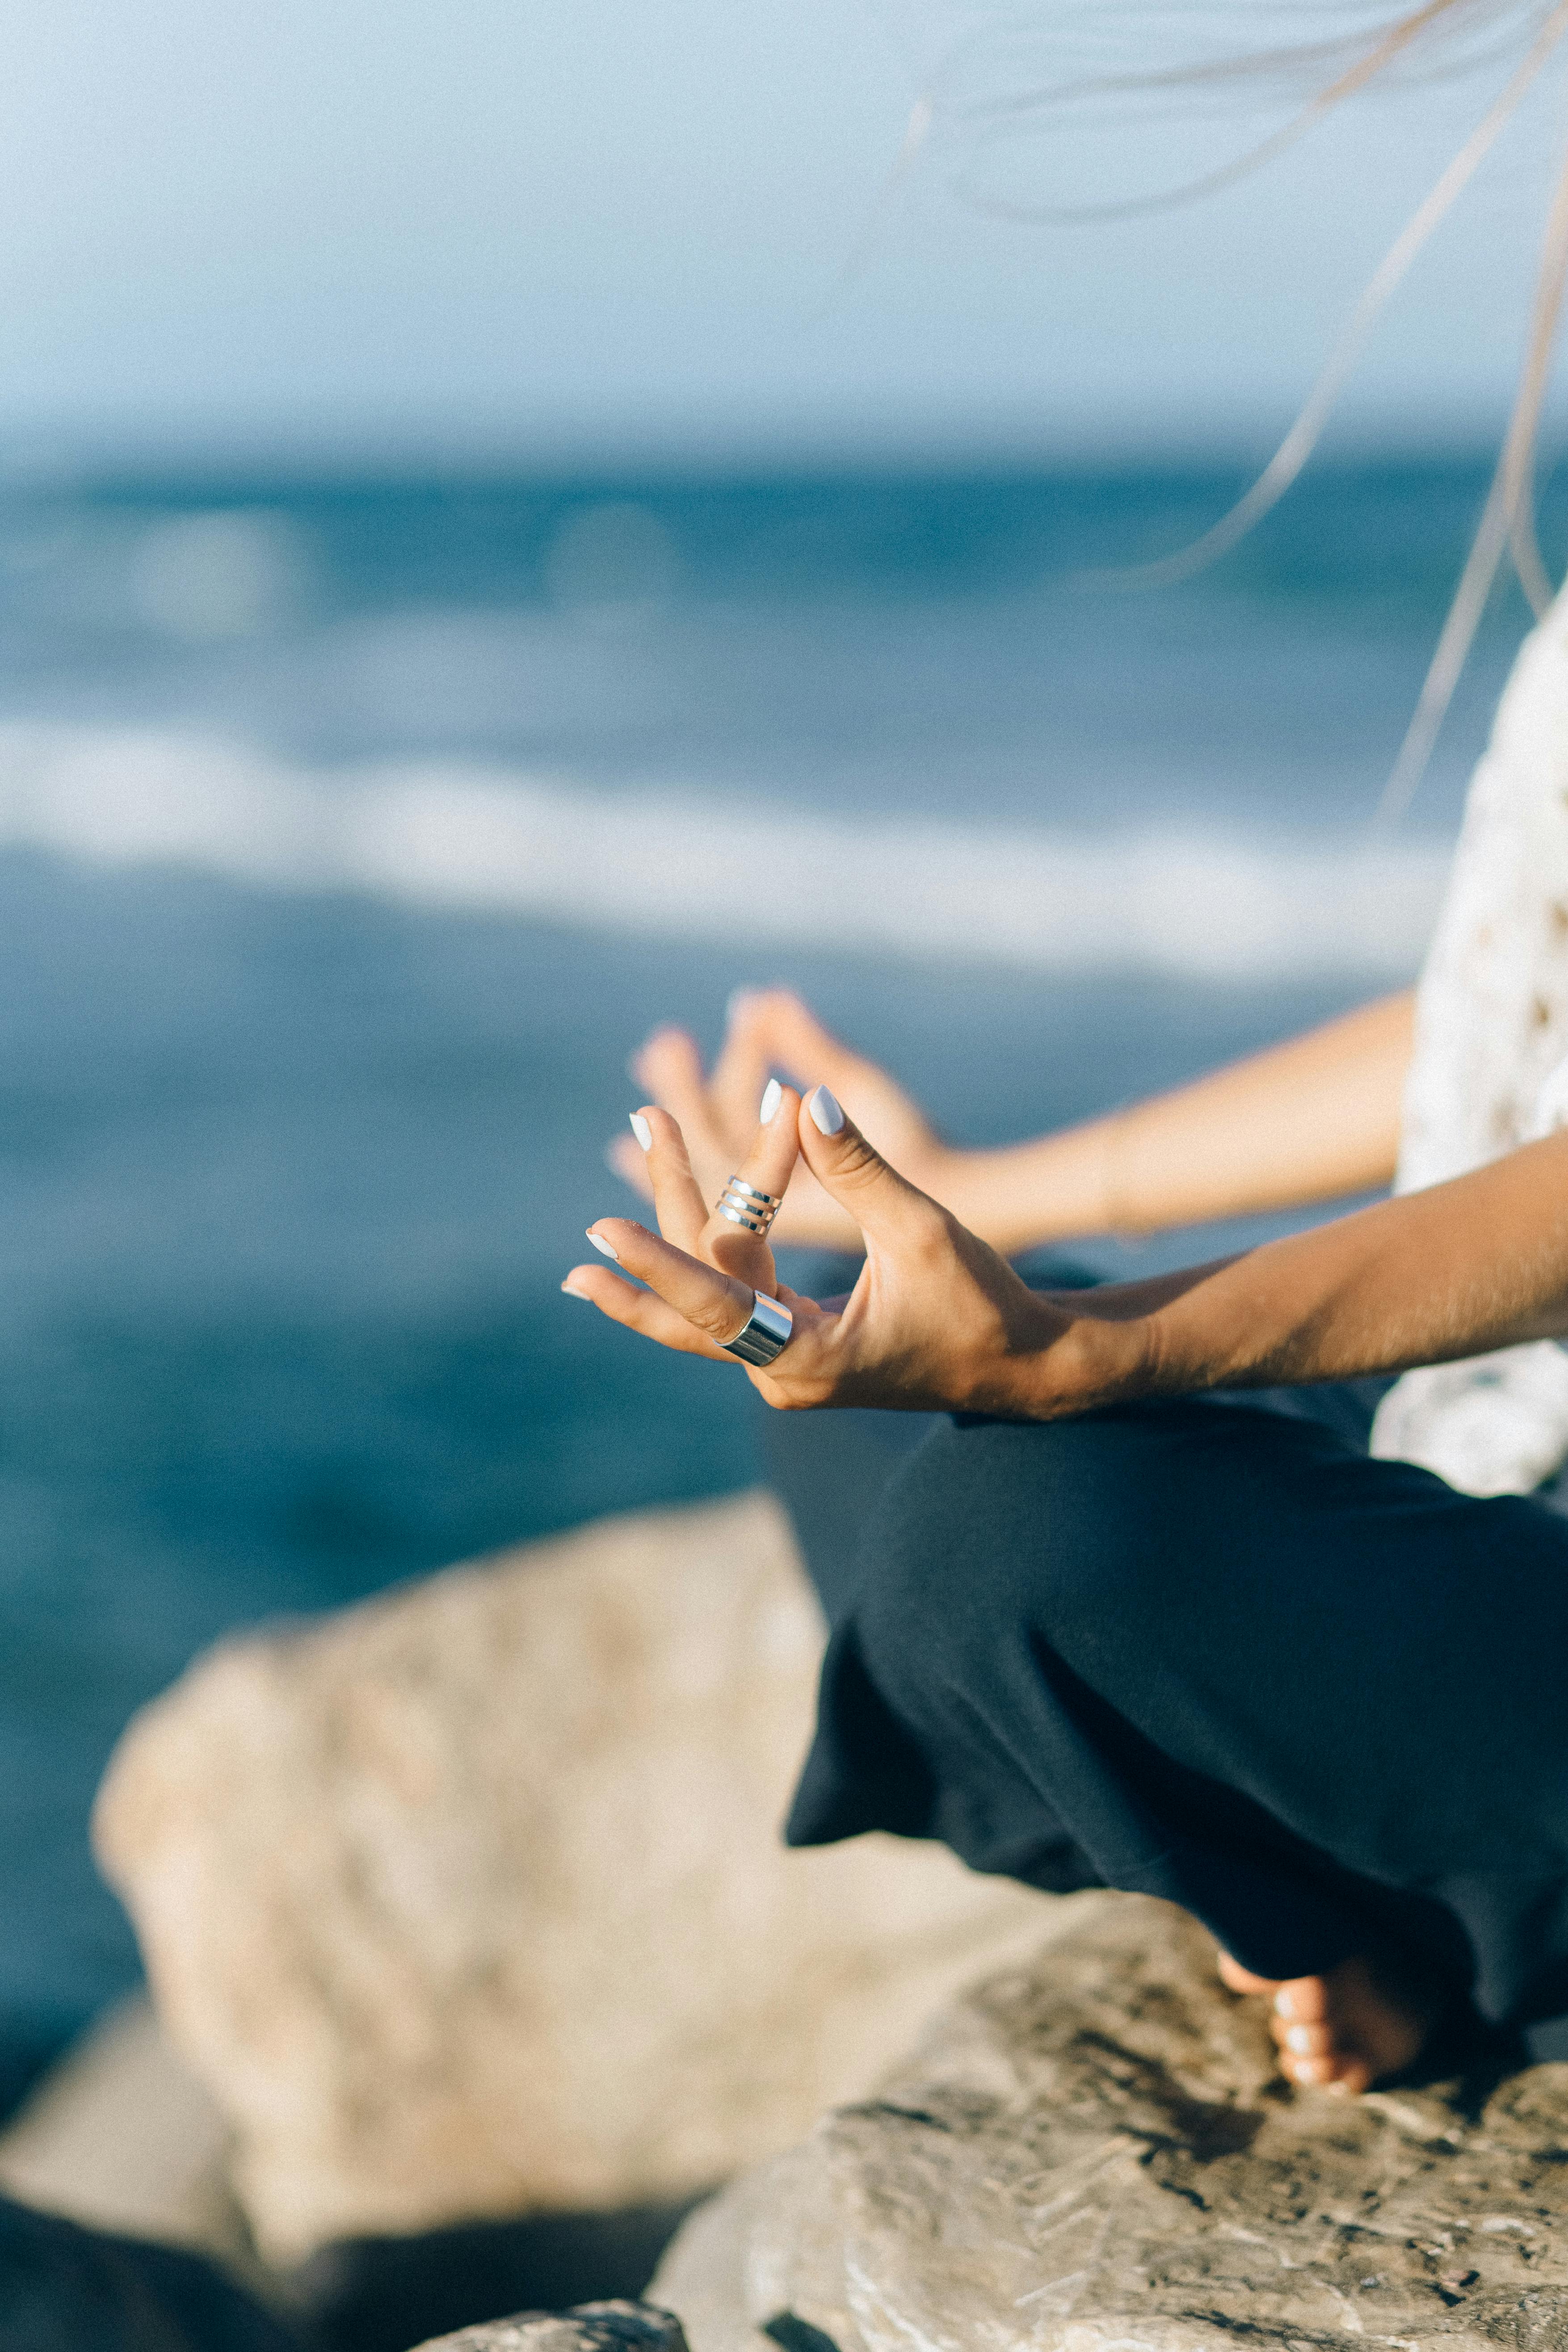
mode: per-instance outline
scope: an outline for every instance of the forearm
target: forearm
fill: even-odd
[[[1007,1255],[1047,1241],[1106,1233],[1139,1233],[1341,1198],[1389,1182],[1397,1151],[1403,1085],[1411,1052],[1413,998],[1409,992],[1380,1002],[1189,1085],[1069,1130],[996,1150],[964,1155],[961,1195],[949,1202],[965,1223]]]
[[[1121,1286],[1075,1300],[1089,1401],[1345,1379],[1480,1354],[1509,1344],[1568,1335],[1568,1135],[1557,1135],[1447,1184],[1402,1196],[1233,1258],[1145,1285]],[[1026,1410],[1052,1412],[1064,1387],[1047,1344],[1023,1377]]]

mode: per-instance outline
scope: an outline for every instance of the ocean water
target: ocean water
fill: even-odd
[[[558,1295],[587,1217],[623,1203],[601,1152],[635,1100],[625,1057],[655,1021],[679,1018],[712,1041],[736,983],[784,978],[920,1088],[952,1133],[989,1140],[1088,1114],[1403,982],[1417,965],[1470,767],[1525,615],[1500,599],[1416,808],[1393,831],[1371,823],[1485,488],[1480,463],[1371,460],[1322,468],[1225,565],[1177,589],[1134,593],[1093,575],[1177,546],[1215,517],[1243,478],[1225,468],[720,479],[112,476],[10,484],[0,503],[0,2098],[135,1972],[134,1946],[86,1847],[90,1792],[126,1717],[226,1630],[332,1607],[456,1559],[619,1508],[726,1490],[754,1476],[750,1401],[741,1382],[646,1349]],[[1192,1245],[1175,1235],[1101,1264],[1167,1264]]]

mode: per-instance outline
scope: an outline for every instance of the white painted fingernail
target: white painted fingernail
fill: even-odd
[[[634,1111],[629,1115],[629,1123],[638,1144],[646,1153],[651,1149],[652,1134],[650,1124],[640,1111]]]
[[[1285,2038],[1286,2046],[1292,2051],[1310,2054],[1311,2050],[1311,2037],[1310,2030],[1303,2026],[1297,2026],[1290,2029]]]
[[[603,1236],[589,1229],[586,1232],[586,1237],[596,1250],[608,1258],[617,1263],[619,1262],[618,1253],[610,1242]]]
[[[759,1119],[762,1124],[771,1123],[780,1105],[783,1089],[777,1078],[769,1080],[762,1097],[759,1110]]]
[[[836,1097],[825,1085],[819,1085],[813,1091],[807,1106],[814,1123],[824,1136],[837,1136],[845,1126],[845,1115]]]
[[[565,1280],[560,1286],[562,1292],[565,1296],[589,1303],[593,1303],[589,1294],[577,1287],[569,1280]]]
[[[1285,1990],[1278,1992],[1273,2004],[1276,2013],[1283,2018],[1289,2019],[1294,2013],[1294,2006],[1290,1996]]]

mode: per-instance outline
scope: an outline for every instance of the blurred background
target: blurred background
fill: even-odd
[[[957,0],[698,0],[239,5],[64,0],[10,25],[0,120],[0,2105],[136,1970],[132,1940],[87,1855],[89,1795],[124,1719],[226,1627],[336,1604],[452,1559],[612,1510],[742,1486],[757,1475],[742,1385],[643,1348],[558,1295],[587,1217],[623,1203],[602,1151],[636,1100],[625,1059],[657,1020],[717,1038],[731,987],[786,979],[973,1140],[1027,1132],[1173,1080],[1413,974],[1472,761],[1526,615],[1500,595],[1415,809],[1393,829],[1373,822],[1477,517],[1518,362],[1563,90],[1545,79],[1387,314],[1308,478],[1235,553],[1184,584],[1137,591],[1094,575],[1178,549],[1219,516],[1284,430],[1369,272],[1498,87],[1540,10],[1521,8],[1455,65],[1372,94],[1205,201],[1131,209],[1269,136],[1302,94],[1289,78],[1016,108],[1052,81],[1352,29],[1379,12],[1352,6],[965,6]],[[1546,482],[1544,542],[1562,544],[1564,499]]]

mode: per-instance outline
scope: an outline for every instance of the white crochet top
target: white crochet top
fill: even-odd
[[[1418,988],[1414,1055],[1407,1082],[1396,1190],[1409,1191],[1463,1173],[1568,1122],[1568,589],[1523,646],[1499,708],[1489,745],[1473,778],[1449,885]],[[1372,1453],[1425,1464],[1458,1488],[1479,1495],[1530,1491],[1568,1460],[1568,1352],[1552,1340],[1404,1374],[1382,1402],[1373,1425]]]

